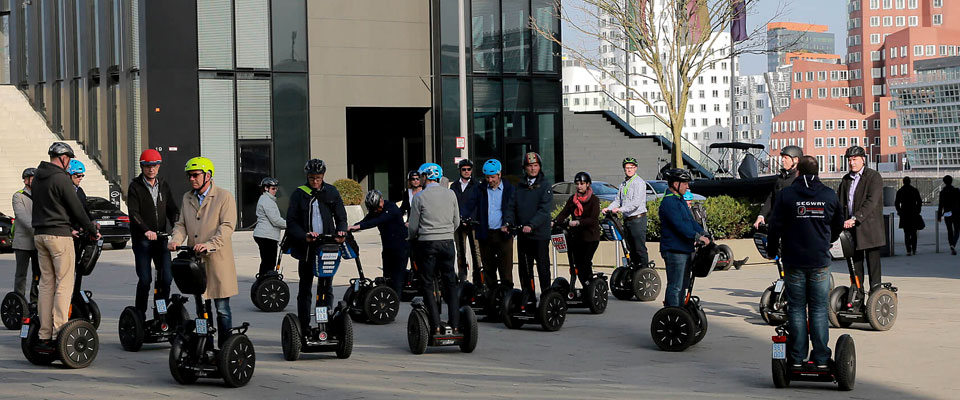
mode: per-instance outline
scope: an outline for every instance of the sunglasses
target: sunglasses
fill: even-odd
[[[464,168],[459,169],[462,171],[472,171],[472,168],[468,167]]]
[[[189,173],[186,175],[190,178],[197,178],[203,175],[205,173],[201,172],[197,172],[193,173]]]
[[[73,175],[74,177],[83,178],[85,177],[85,174],[77,174]]]
[[[419,178],[410,178],[409,181],[418,181],[421,179]]]

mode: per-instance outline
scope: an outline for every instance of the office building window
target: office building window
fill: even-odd
[[[231,0],[211,0],[197,3],[197,27],[198,63],[200,69],[211,69],[230,70],[234,68],[233,17],[233,5]]]
[[[307,37],[305,1],[271,1],[273,67],[274,71],[307,72]],[[445,29],[441,37],[445,44],[449,39]],[[456,54],[454,54],[453,72],[456,72],[457,64]],[[446,68],[447,63],[440,63]],[[456,39],[456,32],[452,38]]]
[[[473,71],[480,72],[500,72],[501,22],[500,2],[496,0],[471,0]]]

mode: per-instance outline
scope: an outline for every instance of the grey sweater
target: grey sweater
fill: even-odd
[[[426,188],[415,196],[412,200],[409,221],[409,238],[413,240],[428,241],[453,240],[456,227],[460,225],[459,206],[454,192],[438,184],[431,182]]]
[[[265,191],[260,197],[256,209],[257,222],[253,234],[254,237],[264,238],[279,241],[281,240],[281,229],[286,229],[286,222],[282,217],[277,205],[275,196]]]

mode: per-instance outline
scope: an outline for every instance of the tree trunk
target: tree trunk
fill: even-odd
[[[684,168],[682,157],[682,124],[676,123],[672,124],[673,144],[674,144],[671,158],[674,168]]]

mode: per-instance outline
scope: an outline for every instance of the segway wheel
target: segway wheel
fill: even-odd
[[[364,312],[364,308],[362,302],[358,301],[357,297],[358,297],[357,293],[354,289],[353,285],[349,285],[343,296],[343,300],[347,305],[347,313],[351,319],[357,322],[367,322],[367,316]],[[363,293],[362,289],[359,293]]]
[[[253,375],[255,370],[256,358],[254,346],[246,335],[242,334],[232,334],[225,342],[219,354],[218,366],[224,382],[229,387],[240,387],[245,385],[249,382]]]
[[[476,295],[476,288],[471,281],[463,281],[459,287],[460,299],[460,305],[468,305],[472,304],[474,299]]]
[[[884,288],[880,288],[871,292],[866,303],[866,317],[872,328],[878,331],[886,331],[892,328],[895,323],[898,311],[898,300],[896,295],[891,290]]]
[[[21,350],[25,357],[31,364],[38,365],[48,365],[57,359],[56,353],[42,353],[35,350],[39,340],[38,336],[40,327],[40,320],[34,315],[29,324],[28,333],[26,338],[21,339]]]
[[[287,313],[284,317],[281,328],[281,341],[284,358],[288,361],[296,361],[299,357],[302,347],[303,341],[300,329],[300,323],[298,318],[295,314]]]
[[[182,303],[174,302],[168,302],[169,306],[166,314],[165,315],[165,320],[171,331],[175,332],[188,321],[191,320],[189,313]]]
[[[552,282],[551,287],[558,291],[562,296],[566,296],[570,291],[570,283],[563,277],[558,277]]]
[[[398,296],[394,290],[387,286],[380,285],[367,290],[363,300],[363,310],[369,322],[375,325],[383,325],[393,322],[398,314],[400,302]]]
[[[772,359],[772,375],[775,387],[778,388],[784,388],[788,387],[790,383],[788,367],[785,360],[776,359]]]
[[[0,319],[5,327],[10,330],[17,330],[21,328],[22,324],[22,320],[28,309],[28,303],[24,297],[15,292],[9,292],[4,297],[0,306]]]
[[[460,344],[461,351],[465,353],[472,353],[476,348],[478,341],[478,325],[475,313],[470,306],[464,306],[460,308],[460,331],[463,333],[464,337]]]
[[[630,283],[628,279],[629,275],[629,270],[625,267],[617,267],[613,272],[611,276],[610,283],[611,288],[610,289],[615,298],[625,301],[634,298],[634,293],[632,289],[632,283]]]
[[[256,292],[258,299],[254,304],[261,310],[267,312],[278,312],[284,310],[288,304],[290,299],[290,292],[287,283],[276,277],[265,278],[262,283],[256,286]]]
[[[661,350],[674,352],[683,351],[694,343],[697,326],[691,315],[685,309],[678,307],[664,307],[657,312],[654,316],[651,325],[651,334],[655,343]]]
[[[543,330],[550,332],[558,331],[564,324],[567,311],[567,305],[566,301],[562,295],[555,291],[549,291],[542,295],[538,309],[538,318],[541,323]]]
[[[728,245],[724,244],[719,244],[717,248],[721,255],[721,259],[723,264],[722,270],[729,270],[733,265],[734,258],[734,254],[732,250]]]
[[[173,339],[168,361],[168,365],[172,376],[176,382],[183,385],[195,383],[199,378],[195,371],[185,367],[190,358],[190,349],[193,344],[186,336],[178,335]]]
[[[341,359],[346,359],[350,357],[353,350],[354,338],[353,323],[352,319],[346,316],[344,312],[341,311],[336,318],[336,322],[338,323],[338,342],[336,348],[336,356]]]
[[[505,295],[512,289],[507,285],[496,285],[491,292],[492,293],[491,297],[487,301],[488,303],[485,309],[487,316],[495,320],[501,316],[501,308]]]
[[[602,314],[608,306],[608,285],[606,280],[602,278],[595,278],[590,281],[590,283],[586,289],[586,296],[589,302],[588,305],[589,309],[592,314]]]
[[[522,291],[518,289],[513,289],[505,293],[502,299],[502,306],[499,308],[501,313],[500,315],[505,326],[510,329],[520,329],[524,324],[525,322],[513,316],[520,312],[521,303],[523,299]]]
[[[847,309],[845,302],[848,296],[849,287],[845,286],[839,286],[830,292],[828,304],[828,319],[832,327],[837,328],[846,328],[852,325],[852,321],[840,318],[838,312]]]
[[[773,296],[774,286],[770,285],[763,293],[760,300],[759,307],[760,314],[764,322],[772,326],[777,326],[783,324],[787,320],[773,314],[775,302]]]
[[[88,314],[79,313],[70,318],[74,320],[77,319],[81,319],[85,320],[89,322],[93,325],[95,329],[98,329],[102,318],[100,309],[96,301],[89,297],[91,295],[87,291],[89,300],[86,304]]]
[[[250,293],[251,302],[259,309],[262,309],[260,304],[258,304],[259,298],[257,294],[257,289],[261,282],[260,275],[257,273],[257,277],[251,286]]]
[[[123,349],[127,351],[134,352],[139,351],[143,345],[145,332],[144,327],[145,323],[144,318],[136,308],[132,306],[128,306],[122,312],[118,322],[119,338]]]
[[[426,318],[425,312],[416,309],[411,311],[408,320],[407,328],[408,342],[410,349],[413,354],[419,355],[425,352],[430,337],[429,332],[429,325]]]
[[[95,328],[92,323],[84,320],[74,320],[66,323],[59,331],[57,341],[57,349],[63,364],[69,368],[73,369],[86,368],[94,361],[98,353],[99,347],[99,339]]]
[[[836,346],[836,359],[835,364],[836,372],[836,378],[840,390],[849,391],[853,389],[855,385],[856,373],[856,352],[854,342],[850,335],[844,334],[838,338]]]
[[[633,273],[631,290],[638,300],[643,301],[651,301],[656,299],[659,295],[662,288],[660,276],[654,269],[647,267],[639,269]]]
[[[693,315],[696,317],[694,322],[698,325],[698,330],[691,345],[695,345],[699,343],[705,336],[708,330],[708,322],[707,317],[703,309],[697,306]]]

